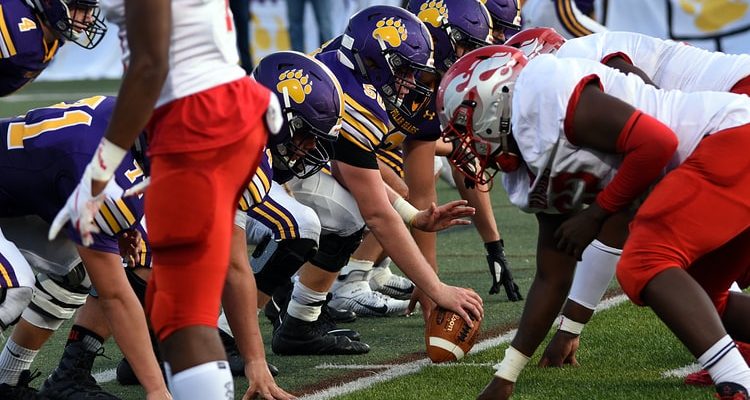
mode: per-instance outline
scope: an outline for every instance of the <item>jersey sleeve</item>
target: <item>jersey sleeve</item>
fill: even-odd
[[[271,181],[273,177],[273,171],[271,163],[272,156],[270,150],[266,149],[264,152],[263,157],[255,173],[243,192],[240,198],[238,207],[241,211],[245,212],[249,211],[252,206],[262,203],[271,188]]]

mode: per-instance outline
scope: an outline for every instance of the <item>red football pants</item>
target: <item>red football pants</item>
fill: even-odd
[[[617,277],[624,291],[635,304],[643,305],[640,294],[645,285],[656,275],[669,268],[682,268],[687,270],[710,295],[720,313],[723,312],[731,283],[747,273],[750,262],[750,160],[746,153],[750,147],[750,125],[744,125],[715,133],[702,140],[691,156],[680,166],[666,175],[642,205],[630,226],[630,233],[617,268]]]
[[[163,340],[176,331],[187,326],[201,326],[216,327],[222,292],[228,267],[233,220],[240,193],[257,168],[267,138],[263,122],[259,119],[253,129],[239,141],[214,149],[183,153],[152,155],[152,182],[147,191],[145,207],[149,237],[152,246],[154,265],[147,293],[147,312],[158,339]]]

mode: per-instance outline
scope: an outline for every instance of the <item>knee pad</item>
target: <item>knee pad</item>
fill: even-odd
[[[15,324],[20,318],[23,311],[27,308],[30,303],[32,298],[33,290],[31,287],[15,287],[13,288],[0,288],[0,332]]]
[[[256,283],[259,290],[266,294],[271,295],[277,287],[284,285],[304,263],[312,258],[317,250],[317,243],[310,239],[291,239],[275,241],[269,237],[258,245],[252,255],[251,265],[255,274]]]
[[[66,320],[70,319],[74,315],[75,311],[83,305],[91,288],[91,282],[81,262],[66,275],[48,275],[44,273],[39,273],[36,278],[35,290],[29,306],[23,313],[23,318],[35,326],[46,329],[55,330]]]
[[[125,269],[126,276],[130,285],[137,297],[143,307],[145,307],[146,292],[147,282],[135,273],[134,269],[130,268]]]
[[[321,236],[318,250],[310,261],[314,265],[328,272],[339,272],[346,264],[351,255],[361,242],[365,228],[363,228],[348,236],[343,237],[335,234],[325,234]]]

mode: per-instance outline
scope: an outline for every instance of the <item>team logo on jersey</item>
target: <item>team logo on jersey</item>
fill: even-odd
[[[37,27],[36,23],[30,19],[25,17],[24,16],[19,24],[18,22],[18,28],[20,32],[25,32],[31,30],[38,28]]]
[[[420,10],[418,14],[418,18],[425,23],[437,28],[443,25],[448,20],[448,11],[442,0],[437,1],[434,0],[424,3],[420,6]]]
[[[372,34],[373,38],[377,40],[381,40],[395,48],[400,46],[403,41],[407,39],[408,35],[407,29],[400,19],[391,17],[385,17],[376,23],[376,27]]]
[[[306,97],[306,95],[311,93],[312,89],[312,83],[309,79],[309,76],[300,69],[291,69],[280,74],[279,78],[279,82],[276,86],[277,91],[282,94],[285,93],[294,101],[298,104],[302,104]]]

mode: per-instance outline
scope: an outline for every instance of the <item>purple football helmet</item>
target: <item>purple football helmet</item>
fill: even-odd
[[[520,31],[522,23],[520,10],[517,0],[481,0],[488,10],[492,19],[494,30],[501,30],[504,34],[504,39],[496,34],[492,36],[495,38],[495,44],[502,44],[508,38]]]
[[[343,115],[343,93],[338,81],[327,67],[313,58],[301,53],[292,51],[281,51],[267,56],[260,61],[253,72],[253,77],[277,96],[282,109],[283,123],[274,143],[268,146],[272,152],[274,167],[288,170],[301,179],[318,172],[330,160],[333,144],[338,137]],[[315,139],[314,146],[304,145],[311,143],[309,139]]]
[[[420,112],[426,105],[434,90],[436,78],[433,57],[433,46],[431,36],[425,25],[412,14],[401,8],[383,5],[365,8],[350,18],[339,48],[339,60],[358,74],[365,83],[372,84],[383,97],[388,106],[398,109],[403,115],[412,116]]]
[[[436,68],[444,73],[457,59],[457,46],[462,46],[466,52],[491,44],[492,23],[487,9],[477,0],[410,0],[405,7],[415,15],[425,24],[432,35],[435,49],[434,56]]]
[[[101,10],[99,6],[99,0],[25,0],[26,4],[33,9],[48,26],[61,35],[63,39],[71,41],[87,49],[93,48],[100,42],[107,30],[106,26],[101,15]]]

